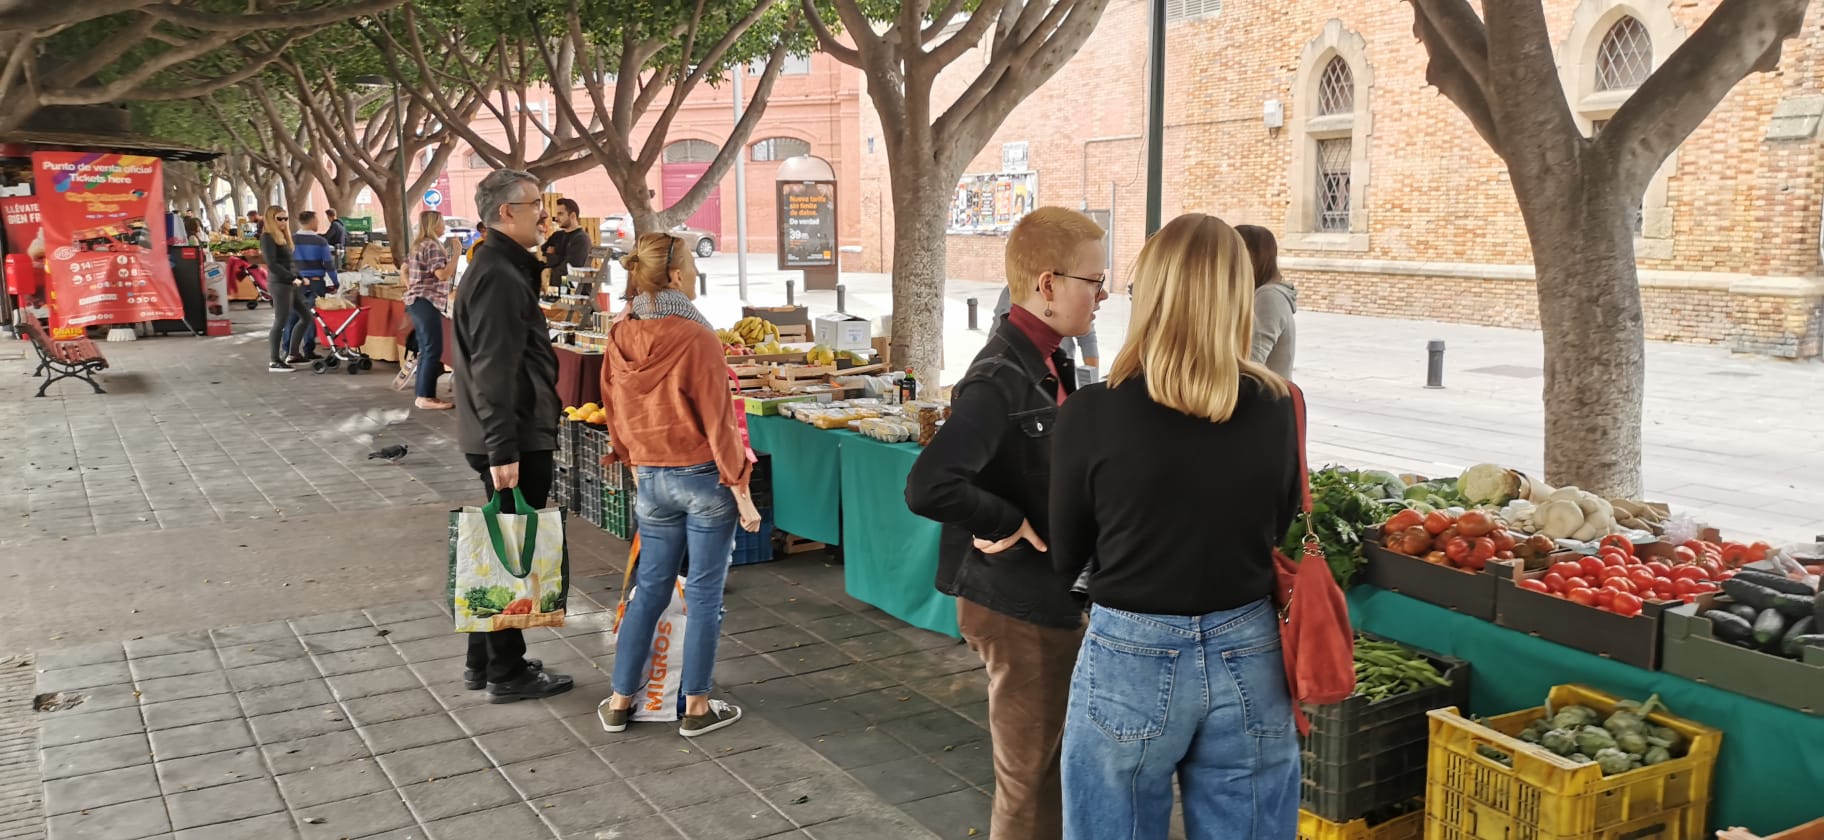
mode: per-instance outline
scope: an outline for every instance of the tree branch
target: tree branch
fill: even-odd
[[[814,4],[814,0],[801,0],[801,7],[822,52],[843,63],[858,68],[862,67],[862,59],[858,50],[839,41],[822,18]]]
[[[940,35],[949,25],[952,20],[962,9],[963,0],[949,0],[945,7],[923,29],[920,34],[920,45],[928,44]]]
[[[991,24],[999,18],[1005,5],[1005,0],[985,0],[959,30],[927,53],[927,60],[940,71],[979,43]]]
[[[1459,108],[1490,147],[1498,153],[1502,146],[1497,125],[1488,103],[1488,93],[1484,86],[1487,64],[1486,33],[1480,20],[1464,0],[1412,0],[1414,12],[1414,33],[1428,53],[1426,80]]]

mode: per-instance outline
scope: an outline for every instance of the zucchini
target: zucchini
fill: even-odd
[[[1764,609],[1752,626],[1753,638],[1756,644],[1771,650],[1776,650],[1786,628],[1787,621],[1780,611],[1772,608]]]
[[[1753,569],[1740,569],[1735,576],[1755,584],[1789,594],[1811,597],[1817,593],[1811,587],[1802,582],[1772,573]]]
[[[1717,638],[1727,642],[1738,643],[1752,640],[1753,627],[1746,619],[1727,611],[1713,609],[1703,612],[1701,616],[1711,622],[1713,635]]]
[[[1784,593],[1755,583],[1737,576],[1722,583],[1723,592],[1731,597],[1735,602],[1746,604],[1760,610],[1772,608],[1775,597]]]
[[[1751,622],[1759,616],[1760,610],[1746,604],[1735,603],[1727,605],[1726,610],[1742,618],[1747,621]]]
[[[1806,596],[1800,596],[1779,592],[1775,596],[1769,605],[1791,620],[1813,616],[1814,610],[1813,598]]]
[[[1781,651],[1786,657],[1797,658],[1799,654],[1798,645],[1794,642],[1797,638],[1812,634],[1815,623],[1813,617],[1808,616],[1792,623],[1782,636]]]
[[[1809,634],[1791,638],[1785,642],[1786,650],[1791,651],[1790,656],[1799,659],[1803,658],[1804,648],[1809,646],[1824,647],[1824,634]]]
[[[1820,630],[1824,630],[1824,590],[1821,590],[1816,596],[1814,604],[1814,623]]]

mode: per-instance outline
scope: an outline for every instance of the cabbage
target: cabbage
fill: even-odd
[[[1510,502],[1521,493],[1521,478],[1518,473],[1492,464],[1478,464],[1467,469],[1459,479],[1458,489],[1463,497],[1473,504],[1501,506]]]

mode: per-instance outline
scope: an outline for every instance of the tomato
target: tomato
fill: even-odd
[[[1642,591],[1655,587],[1657,577],[1649,570],[1643,567],[1637,567],[1629,571],[1628,579],[1636,585],[1636,591]]]
[[[1723,545],[1721,553],[1721,560],[1724,565],[1730,567],[1738,567],[1745,562],[1750,548],[1744,544],[1731,542]]]
[[[1587,606],[1596,606],[1597,591],[1586,586],[1579,586],[1568,591],[1568,598],[1573,602]]]
[[[1512,552],[1518,544],[1516,539],[1510,532],[1503,528],[1498,528],[1491,532],[1488,536],[1493,539],[1499,552]]]
[[[1545,583],[1537,579],[1525,579],[1516,584],[1521,588],[1536,592],[1543,594],[1552,594],[1552,592]]]
[[[1757,541],[1749,546],[1746,558],[1748,562],[1758,562],[1765,559],[1771,553],[1772,548],[1768,543]]]
[[[1436,565],[1449,565],[1448,556],[1442,551],[1435,550],[1428,553],[1422,558],[1425,562]]]
[[[1581,577],[1572,576],[1565,579],[1565,587],[1567,591],[1579,588],[1589,588],[1594,589],[1590,582]]]
[[[1696,582],[1688,578],[1681,578],[1672,583],[1671,592],[1673,598],[1687,601],[1692,600],[1694,593],[1694,588]]]
[[[1626,536],[1619,534],[1610,534],[1601,538],[1599,546],[1605,548],[1613,546],[1621,549],[1625,553],[1631,556],[1635,554],[1635,546]]]
[[[1473,538],[1487,535],[1495,528],[1495,522],[1488,514],[1477,510],[1470,510],[1460,515],[1457,519],[1456,523],[1459,530],[1464,536]]]
[[[1601,588],[1633,593],[1638,591],[1638,588],[1632,581],[1625,577],[1613,577],[1602,582]]]
[[[1657,560],[1645,563],[1644,567],[1652,572],[1655,577],[1669,577],[1671,568],[1668,564]]]
[[[1695,563],[1698,559],[1699,553],[1687,544],[1679,546],[1674,549],[1674,553],[1676,560],[1676,564],[1688,564]]]
[[[1405,509],[1396,513],[1383,524],[1382,529],[1384,534],[1393,534],[1401,532],[1408,528],[1422,525],[1424,521],[1424,515],[1415,510]]]
[[[1731,569],[1723,571],[1714,577],[1715,581],[1722,582],[1729,580],[1736,576],[1736,570]]]
[[[1618,590],[1604,588],[1597,590],[1595,606],[1602,609],[1606,609],[1611,605]]]
[[[1581,570],[1581,576],[1591,580],[1599,580],[1605,565],[1601,559],[1591,556],[1585,556],[1576,560]]]
[[[1456,565],[1461,565],[1469,559],[1472,547],[1468,541],[1460,537],[1450,539],[1444,543],[1443,548],[1445,553],[1451,562]]]
[[[1624,592],[1617,592],[1613,603],[1609,604],[1609,612],[1630,617],[1640,615],[1641,602],[1639,598]]]
[[[1704,594],[1717,592],[1721,590],[1720,584],[1710,581],[1693,581],[1692,589],[1695,594]]]
[[[1551,592],[1561,594],[1567,590],[1566,583],[1566,578],[1562,575],[1555,571],[1549,571],[1541,579]]]
[[[1690,565],[1682,565],[1672,568],[1670,576],[1674,579],[1706,579],[1710,577],[1708,570],[1698,565],[1692,564]]]
[[[1629,575],[1629,569],[1617,566],[1612,566],[1608,567],[1604,567],[1596,580],[1603,581],[1613,578],[1621,578],[1626,579]]]
[[[1600,552],[1598,556],[1605,566],[1618,567],[1624,567],[1632,565],[1634,561],[1630,556],[1624,555],[1618,551],[1613,549],[1608,549]]]
[[[1518,559],[1512,550],[1505,550],[1503,551],[1498,551],[1496,555],[1496,559],[1506,561]]]
[[[1450,515],[1442,511],[1434,511],[1424,517],[1423,527],[1430,534],[1435,536],[1450,528],[1454,523]]]
[[[1549,571],[1559,574],[1562,578],[1567,579],[1578,577],[1583,574],[1581,565],[1572,561],[1562,561],[1551,564]]]
[[[1715,579],[1716,575],[1720,574],[1728,566],[1709,559],[1699,561],[1697,565],[1704,573],[1705,579]]]

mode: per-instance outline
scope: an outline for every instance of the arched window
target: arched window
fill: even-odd
[[[1651,40],[1644,25],[1632,15],[1624,15],[1614,23],[1603,37],[1597,57],[1595,90],[1600,91],[1631,90],[1638,87],[1651,74],[1653,63],[1653,52]]]
[[[1322,33],[1306,45],[1292,96],[1292,116],[1288,126],[1293,145],[1289,216],[1286,228],[1287,247],[1318,250],[1367,251],[1369,226],[1363,200],[1368,173],[1367,144],[1371,135],[1371,115],[1368,101],[1372,85],[1371,72],[1365,56],[1366,40],[1345,28],[1339,20],[1327,21]]]
[[[707,163],[713,161],[719,149],[717,145],[707,141],[691,139],[675,142],[665,147],[663,154],[663,163]]]
[[[754,142],[751,147],[751,159],[755,161],[778,161],[795,156],[808,155],[811,150],[810,143],[799,139],[786,137],[773,137]]]

